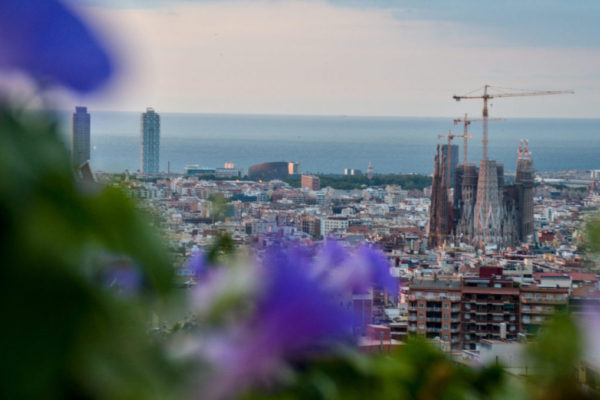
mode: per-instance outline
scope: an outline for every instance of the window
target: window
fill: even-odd
[[[464,315],[465,319],[470,319],[471,318],[470,313],[467,313]]]
[[[424,316],[424,314],[420,313],[419,314],[419,318],[423,318]]]
[[[444,340],[448,340],[448,335],[444,335]]]
[[[423,325],[422,323],[418,325],[419,330],[420,329],[424,329],[424,323]]]
[[[541,295],[540,293],[536,293],[535,296],[535,300],[541,300]]]
[[[547,294],[547,297],[546,295],[547,300],[553,300],[554,298],[555,297],[551,294]]]
[[[450,318],[449,317],[449,315],[448,314],[444,314],[443,318],[446,319]]]
[[[447,303],[445,304],[444,305],[445,310],[446,309],[449,308],[449,304]]]
[[[448,329],[448,325],[446,324],[442,327],[445,327],[442,329]]]
[[[531,300],[532,298],[532,294],[530,293],[526,293],[525,295],[525,299],[527,300]]]
[[[422,303],[420,303],[419,306],[419,308],[424,308],[424,304]]]

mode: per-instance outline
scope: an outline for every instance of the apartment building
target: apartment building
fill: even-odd
[[[520,331],[527,334],[534,334],[549,316],[566,308],[569,300],[569,289],[564,287],[557,287],[553,288],[545,287],[540,287],[536,285],[531,285],[527,286],[521,286],[520,291],[520,302],[521,322]]]
[[[408,297],[408,333],[432,339],[437,337],[442,341],[449,342],[452,349],[460,349],[461,340],[460,335],[461,330],[460,326],[461,320],[460,316],[461,310],[461,284],[459,280],[435,279],[431,280],[414,280],[410,285],[410,291]]]
[[[499,340],[503,339],[516,340],[519,332],[519,293],[519,288],[512,280],[491,277],[487,278],[464,278],[462,289],[462,349],[476,349],[479,342],[483,339]]]
[[[461,279],[417,279],[410,283],[407,296],[408,310],[408,334],[432,339],[439,338],[451,350],[476,350],[482,340],[517,340],[519,333],[534,334],[547,317],[560,310],[565,308],[568,302],[568,289],[557,287],[553,288],[530,285],[521,286],[509,279],[496,275],[482,277],[468,277]]]

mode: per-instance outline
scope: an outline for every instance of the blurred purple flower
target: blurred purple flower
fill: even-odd
[[[351,315],[343,306],[336,302],[329,292],[325,290],[323,283],[312,276],[312,261],[310,255],[303,248],[293,248],[286,252],[277,251],[267,255],[264,264],[264,277],[267,282],[263,292],[258,301],[254,324],[261,332],[260,336],[264,337],[271,346],[289,354],[305,350],[312,346],[347,337],[351,332]]]
[[[337,242],[330,240],[322,249],[318,256],[316,266],[318,273],[328,275],[329,280],[332,285],[343,289],[344,287],[356,293],[366,293],[369,289],[375,285],[386,289],[391,295],[396,295],[398,291],[398,285],[396,281],[390,274],[390,265],[384,254],[377,248],[364,245],[358,248],[354,255],[345,249]]]
[[[320,259],[319,264],[329,267],[333,267],[341,265],[349,256],[348,250],[341,246],[336,240],[331,239],[326,242],[319,255]]]
[[[600,364],[600,309],[598,305],[591,303],[584,305],[583,312],[579,317],[579,324],[583,335],[584,347],[583,358],[594,365]]]
[[[205,254],[201,251],[197,251],[192,254],[187,264],[187,268],[193,275],[196,279],[200,279],[206,276],[208,270],[208,266],[206,260]]]
[[[236,393],[251,386],[272,381],[290,369],[290,361],[302,361],[334,351],[345,344],[353,343],[354,310],[351,306],[352,293],[364,293],[374,285],[384,287],[393,293],[397,292],[397,283],[389,274],[389,263],[381,251],[364,246],[351,252],[339,243],[332,241],[315,253],[313,248],[293,246],[283,248],[276,246],[267,249],[261,261],[240,269],[257,282],[249,296],[242,301],[250,312],[239,316],[229,328],[201,341],[201,355],[217,367],[217,375],[212,377],[202,389],[203,398],[217,399],[234,397]],[[211,297],[219,297],[218,291],[225,287],[219,283],[219,279],[230,281],[236,276],[232,269],[221,270],[233,275],[219,275],[217,279],[205,279],[197,287],[196,303],[198,308],[211,303]]]
[[[261,289],[258,291],[254,313],[245,323],[237,327],[226,337],[210,343],[207,347],[208,357],[221,366],[219,379],[213,381],[208,393],[202,393],[205,398],[223,398],[250,385],[264,383],[285,371],[288,360],[303,360],[316,352],[325,353],[332,350],[334,346],[351,341],[353,319],[350,310],[334,298],[321,280],[312,273],[314,268],[310,251],[302,248],[291,248],[286,250],[270,249],[256,271],[261,278]]]
[[[356,258],[356,262],[365,266],[368,268],[368,281],[372,284],[378,286],[387,290],[389,294],[396,296],[398,293],[398,282],[390,275],[390,264],[382,251],[374,247],[369,247],[364,245],[359,248],[358,253]]]
[[[75,14],[67,7],[57,0],[1,0],[0,5],[0,68],[8,70],[20,70],[33,78],[40,84],[62,85],[79,92],[87,92],[97,88],[111,75],[113,67],[107,54],[98,40]]]

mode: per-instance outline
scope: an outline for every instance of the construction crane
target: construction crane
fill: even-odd
[[[489,85],[484,85],[482,95],[473,95],[469,94],[461,96],[454,95],[453,98],[457,101],[464,99],[483,99],[483,137],[482,141],[483,145],[483,160],[487,160],[488,129],[488,101],[489,99],[505,97],[515,97],[536,96],[543,95],[566,94],[574,94],[574,91],[570,90],[558,91],[537,91],[505,93],[496,93],[492,94],[488,93],[488,89],[504,89],[502,88],[496,88]]]
[[[450,155],[451,143],[454,138],[458,138],[463,137],[466,143],[467,138],[471,138],[474,136],[465,134],[461,135],[452,134],[450,129],[448,135],[438,135],[438,139],[447,138],[446,160],[447,162],[447,188],[449,191],[451,179],[450,178],[451,175],[450,170],[450,164],[451,166],[450,159]],[[464,155],[466,156],[466,149]]]
[[[456,119],[453,121],[455,126],[456,125],[462,122],[464,127],[463,134],[464,141],[463,142],[463,165],[466,165],[468,157],[467,152],[467,138],[472,137],[467,135],[468,130],[468,126],[473,122],[481,122],[484,120],[480,118],[478,119],[467,119],[467,113],[465,113],[464,119]],[[498,121],[505,120],[504,118],[488,118],[488,121]]]

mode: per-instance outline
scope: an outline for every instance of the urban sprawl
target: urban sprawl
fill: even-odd
[[[140,172],[115,175],[95,172],[96,179],[125,189],[164,227],[166,239],[177,261],[175,266],[180,286],[187,287],[195,285],[193,273],[187,266],[187,260],[196,252],[209,248],[217,238],[228,235],[239,249],[250,249],[259,253],[271,245],[288,243],[318,245],[330,240],[352,248],[365,243],[377,246],[385,252],[390,264],[390,274],[398,280],[398,291],[394,293],[375,287],[366,295],[356,295],[352,304],[364,318],[355,326],[366,347],[397,346],[411,334],[434,340],[443,350],[469,358],[501,357],[506,365],[515,348],[538,330],[553,313],[567,308],[577,311],[590,302],[600,302],[599,266],[585,250],[585,222],[594,216],[600,205],[599,186],[600,170],[549,172],[535,171],[526,141],[514,144],[518,157],[514,172],[493,160],[483,159],[480,165],[458,160],[458,146],[449,144],[431,150],[435,173],[421,187],[408,189],[396,184],[378,185],[362,184],[350,189],[322,187],[326,177],[302,173],[298,162],[265,162],[244,170],[227,161],[222,169],[189,165],[182,174],[158,172],[160,117],[149,108],[141,117]],[[82,171],[89,165],[89,114],[82,106],[73,116],[73,161]],[[375,182],[378,176],[370,163],[364,172],[350,168],[340,172],[341,177]]]

